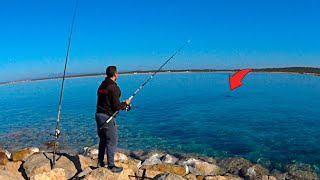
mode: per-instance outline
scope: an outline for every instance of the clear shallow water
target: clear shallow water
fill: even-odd
[[[129,149],[160,149],[175,153],[196,153],[214,156],[240,156],[272,167],[276,167],[293,162],[300,162],[312,164],[316,170],[320,165],[320,100],[320,77],[315,76],[290,74],[251,73],[244,80],[244,86],[233,91],[229,91],[228,77],[229,73],[178,73],[176,74],[158,74],[133,100],[133,109],[127,113],[123,112],[118,116],[119,140],[119,147]],[[13,150],[27,146],[40,146],[54,138],[48,135],[54,132],[60,90],[61,80],[52,80],[48,81],[42,81],[4,85],[0,85],[0,130],[0,146]],[[94,116],[96,100],[96,90],[104,76],[98,77],[76,78],[66,80],[61,119],[61,128],[62,134],[60,141],[62,148],[79,150],[86,146],[96,145],[98,141]],[[122,99],[129,97],[150,75],[126,75],[120,76],[118,83],[122,90]]]

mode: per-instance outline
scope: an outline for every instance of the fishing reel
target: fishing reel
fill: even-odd
[[[130,105],[126,105],[124,109],[126,112],[130,111],[132,106],[132,104],[128,104]]]
[[[56,138],[60,138],[59,137],[61,133],[59,129],[56,129],[55,136]]]

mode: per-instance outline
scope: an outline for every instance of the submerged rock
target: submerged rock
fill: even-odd
[[[246,179],[251,180],[261,180],[264,175],[268,175],[269,173],[269,171],[265,168],[260,165],[254,165],[246,169],[242,169],[242,173]]]
[[[317,173],[313,171],[313,170],[310,165],[306,164],[291,164],[286,166],[285,170],[288,172],[286,178],[296,180],[317,180],[318,178]]]
[[[39,148],[35,147],[26,147],[28,148],[24,148],[17,151],[12,154],[12,160],[15,161],[24,161],[30,156],[35,153],[38,153],[39,152]]]
[[[164,174],[159,174],[152,179],[153,180],[185,180],[184,178],[175,174],[169,173],[162,173]]]
[[[38,154],[34,154],[27,158],[27,159],[23,165],[25,171],[27,176],[30,178],[30,177],[40,173],[47,172],[51,170],[51,165],[53,154],[51,153],[40,153]],[[55,168],[60,168],[64,169],[67,178],[69,179],[73,177],[77,172],[77,170],[74,163],[69,159],[65,156],[59,155],[56,156],[56,161]]]
[[[30,179],[31,180],[67,180],[65,172],[65,170],[60,168],[56,168],[47,172],[45,172],[31,176]]]
[[[56,145],[56,147],[60,145],[60,144],[57,140],[56,144],[54,141],[50,141],[46,143],[46,146],[49,148],[55,147],[53,146]]]
[[[236,175],[240,175],[241,169],[245,169],[249,168],[252,164],[251,162],[243,158],[222,158],[224,159],[220,159],[218,162],[219,165],[225,168],[228,173]]]
[[[187,168],[185,166],[181,166],[172,164],[160,164],[156,165],[145,165],[140,168],[143,169],[157,171],[169,173],[172,173],[177,175],[184,176],[187,174],[188,174]]]
[[[167,154],[161,158],[162,162],[162,163],[169,164],[175,164],[179,159],[169,154]]]

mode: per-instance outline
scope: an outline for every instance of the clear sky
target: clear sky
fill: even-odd
[[[320,0],[314,0],[188,0],[119,0],[115,1],[101,0],[80,0],[75,22],[74,31],[71,47],[68,68],[68,73],[81,73],[104,72],[105,67],[112,64],[118,66],[120,71],[132,70],[157,69],[175,50],[190,38],[192,42],[164,68],[169,69],[198,68],[240,68],[298,66],[307,66],[320,67]],[[40,77],[62,73],[73,12],[76,0],[1,0],[0,10],[0,81],[4,81]]]

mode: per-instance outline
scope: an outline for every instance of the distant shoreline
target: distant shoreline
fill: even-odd
[[[283,73],[302,74],[309,75],[320,76],[320,68],[304,67],[286,67],[284,68],[265,68],[257,69],[253,68],[251,72],[258,72],[277,73]],[[187,73],[206,72],[235,72],[241,69],[226,70],[228,69],[184,69],[182,70],[162,70],[158,72],[161,73]],[[24,80],[19,80],[4,82],[0,82],[0,85],[9,84],[38,81],[49,80],[61,79],[63,77],[61,76],[57,76],[55,77],[39,78]],[[91,77],[98,76],[103,76],[106,74],[102,73],[93,73],[91,74],[69,75],[66,76],[66,78]],[[155,72],[155,70],[141,70],[139,71],[135,71],[119,72],[119,74],[151,74]]]

